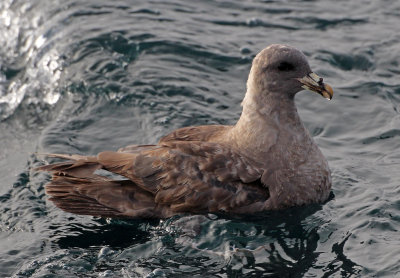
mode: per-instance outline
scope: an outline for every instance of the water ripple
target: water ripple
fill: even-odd
[[[284,1],[135,1],[98,1],[94,3],[80,0],[50,1],[2,0],[0,5],[0,171],[2,178],[0,189],[0,277],[80,276],[85,277],[160,277],[164,276],[247,277],[394,277],[400,273],[397,245],[400,226],[399,178],[400,154],[400,107],[398,11],[400,6],[397,1],[376,2]],[[32,153],[49,152],[94,154],[103,150],[113,150],[125,145],[154,143],[164,134],[181,126],[207,124],[233,124],[238,116],[252,57],[269,43],[289,43],[305,51],[311,65],[335,90],[335,98],[328,104],[313,94],[302,92],[295,98],[302,118],[329,161],[333,176],[332,195],[325,204],[238,218],[222,215],[180,216],[162,221],[132,221],[108,220],[67,214],[55,208],[45,195],[43,187],[49,176],[30,170],[42,163]]]

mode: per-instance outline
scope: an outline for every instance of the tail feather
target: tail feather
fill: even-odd
[[[89,162],[78,160],[79,161],[74,161],[62,162],[46,165],[41,166],[35,169],[35,170],[52,172],[53,174],[57,173],[74,177],[86,177],[92,175],[95,171],[104,168],[101,164],[94,162]]]
[[[144,190],[138,186],[131,180],[116,180],[95,174],[96,170],[105,168],[97,159],[97,157],[88,157],[76,155],[65,155],[55,154],[50,156],[65,159],[70,159],[69,161],[40,166],[36,170],[52,172],[52,180],[45,187],[46,194],[50,196],[50,200],[58,207],[65,211],[77,214],[107,217],[117,217],[121,218],[125,217],[138,218],[156,218],[165,217],[166,210],[162,207],[155,204],[153,194]],[[128,154],[123,156],[128,160]]]
[[[106,217],[123,217],[123,214],[119,211],[109,207],[99,204],[95,199],[87,198],[79,198],[76,196],[72,197],[55,197],[49,198],[56,206],[65,211],[72,213],[84,215],[88,215]]]

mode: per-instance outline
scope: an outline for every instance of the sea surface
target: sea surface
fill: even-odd
[[[1,0],[0,5],[0,277],[400,277],[400,1],[329,1],[187,1],[179,0],[165,1]],[[31,170],[44,162],[35,153],[67,153],[94,154],[103,150],[115,150],[125,145],[153,143],[173,129],[191,125],[214,124],[234,124],[240,115],[245,86],[252,59],[260,50],[272,43],[290,44],[302,50],[309,59],[312,69],[334,88],[335,96],[330,102],[313,93],[301,92],[296,97],[299,113],[329,162],[333,175],[332,195],[326,203],[241,218],[231,218],[219,215],[183,215],[164,220],[145,220],[123,221],[72,215],[58,209],[45,197],[44,186],[50,176]]]

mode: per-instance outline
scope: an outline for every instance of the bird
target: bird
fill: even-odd
[[[50,157],[63,159],[59,162],[39,166],[37,170],[51,172],[52,178],[45,186],[45,191],[51,201],[59,208],[70,213],[108,218],[164,219],[179,214],[196,214],[219,213],[242,215],[325,202],[330,194],[332,182],[331,172],[327,161],[299,117],[295,103],[295,94],[304,89],[318,94],[329,100],[333,97],[333,88],[312,71],[306,57],[300,50],[288,45],[271,44],[254,57],[246,85],[246,91],[242,104],[242,112],[235,125],[209,125],[184,127],[173,131],[160,139],[156,145],[130,145],[115,151],[104,151],[92,156],[73,154],[46,154]],[[105,175],[104,170],[117,176]]]

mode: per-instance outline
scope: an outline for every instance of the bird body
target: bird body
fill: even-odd
[[[69,161],[41,166],[38,170],[51,171],[53,180],[46,186],[46,192],[57,207],[73,213],[109,217],[151,218],[164,218],[184,212],[193,213],[221,212],[243,214],[322,202],[328,198],[331,185],[331,176],[328,164],[318,147],[301,121],[294,100],[295,94],[304,88],[314,91],[328,98],[332,98],[333,90],[312,72],[305,57],[300,51],[285,45],[271,45],[259,53],[254,59],[247,84],[247,92],[242,103],[243,109],[240,119],[234,126],[213,125],[181,128],[163,137],[157,145],[132,145],[121,149],[116,152],[102,152],[95,156],[66,155],[54,154],[49,156],[65,159]],[[100,169],[122,176],[123,180],[110,178],[98,173]]]

